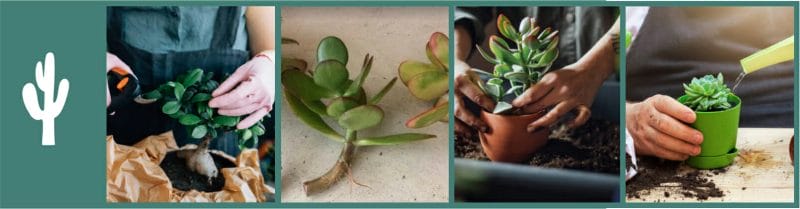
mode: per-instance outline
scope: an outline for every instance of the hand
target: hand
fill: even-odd
[[[249,115],[237,124],[237,129],[243,129],[251,126],[267,115],[272,108],[275,93],[274,86],[275,82],[273,74],[274,70],[274,65],[271,58],[261,56],[257,56],[241,66],[215,90],[211,93],[213,98],[209,103],[209,107],[218,108],[218,113],[222,115],[235,116]]]
[[[599,88],[608,74],[591,66],[579,62],[554,71],[544,75],[542,79],[536,84],[529,88],[512,102],[512,105],[518,108],[522,108],[525,113],[535,113],[549,107],[553,107],[546,115],[528,125],[527,130],[533,132],[542,127],[547,127],[553,124],[562,116],[571,111],[575,111],[578,115],[569,124],[570,128],[574,128],[584,124],[591,115],[590,107]]]
[[[487,133],[491,131],[487,124],[469,110],[467,105],[477,105],[486,110],[490,110],[494,109],[495,105],[494,101],[487,95],[483,91],[476,82],[480,82],[480,79],[475,72],[470,72],[468,65],[462,61],[456,59],[455,64],[455,72],[458,74],[455,80],[455,117],[454,132],[461,137],[473,138],[476,134],[476,130],[482,132]]]
[[[629,104],[626,105],[626,124],[628,131],[634,139],[634,145],[637,154],[655,156],[666,159],[673,160],[684,160],[691,156],[699,154],[701,150],[699,145],[703,140],[703,134],[685,124],[692,123],[697,119],[695,113],[689,108],[670,97],[662,95],[655,95],[642,102]]]
[[[115,55],[107,52],[107,54],[106,61],[107,61],[106,65],[107,71],[106,69],[106,74],[114,68],[118,68],[128,72],[129,73],[133,75],[133,73],[130,67]],[[110,105],[111,101],[110,90],[109,92],[107,81],[106,83],[106,95],[107,101],[106,105],[107,107]]]

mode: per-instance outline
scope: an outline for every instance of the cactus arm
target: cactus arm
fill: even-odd
[[[69,90],[69,81],[65,79],[62,79],[59,83],[58,95],[53,103],[52,102],[53,106],[48,109],[53,116],[59,115],[63,109]]]
[[[36,120],[42,120],[44,115],[44,111],[42,111],[39,107],[38,97],[35,89],[34,85],[30,83],[26,83],[23,88],[22,94],[23,100],[24,105],[31,117]]]

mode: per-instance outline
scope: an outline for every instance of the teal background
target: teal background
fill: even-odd
[[[0,23],[2,27],[0,39],[0,53],[3,59],[0,63],[0,90],[2,97],[0,143],[0,195],[3,207],[28,207],[32,206],[53,207],[97,205],[105,200],[105,126],[104,85],[105,17],[105,7],[96,4],[78,3],[44,2],[37,3],[3,2],[0,8]],[[45,53],[52,51],[55,56],[55,74],[56,82],[63,78],[69,79],[70,89],[63,111],[55,120],[55,146],[45,147],[41,145],[41,121],[34,120],[30,117],[21,100],[22,86],[27,82],[35,83],[35,65],[37,61],[44,61]],[[42,102],[42,93],[36,88]]]
[[[464,207],[468,208],[531,207],[563,208],[584,207],[798,207],[797,190],[798,179],[795,175],[795,203],[562,203],[350,203],[324,204],[312,203],[216,204],[182,204],[160,203],[130,204],[107,204],[105,200],[105,135],[104,76],[101,72],[104,67],[105,39],[105,6],[112,5],[277,5],[276,13],[280,17],[280,6],[452,6],[597,6],[673,6],[726,5],[730,6],[771,5],[793,6],[795,10],[794,22],[798,22],[798,2],[639,2],[519,1],[419,1],[415,0],[403,1],[203,1],[188,2],[170,1],[133,1],[111,2],[89,0],[78,2],[14,2],[0,1],[0,82],[0,179],[0,207],[173,207],[285,207],[289,208],[318,207],[396,208],[405,207]],[[63,111],[55,120],[56,147],[41,147],[41,122],[31,119],[21,101],[22,86],[27,82],[34,82],[34,68],[37,61],[43,61],[46,52],[55,52],[56,81],[66,77],[70,82],[70,91]],[[624,49],[622,50],[621,85],[625,85]],[[280,192],[280,175],[277,176],[277,191]],[[276,24],[276,32],[280,33],[280,20]],[[275,53],[280,54],[281,46],[277,44]],[[280,103],[276,102],[276,112],[280,112]],[[278,127],[281,119],[279,114],[276,118]],[[280,130],[276,130],[276,138],[280,138]],[[795,42],[795,54],[800,43]],[[624,196],[624,182],[620,186]],[[795,83],[800,75],[795,73]],[[619,88],[623,96],[625,88]],[[798,103],[793,106],[797,113]],[[799,93],[795,84],[795,95]],[[795,114],[795,125],[799,118]],[[796,58],[795,67],[800,63]],[[624,143],[624,135],[619,140]],[[280,147],[280,139],[275,147]],[[276,172],[280,173],[279,163]],[[625,109],[621,105],[622,115]],[[281,92],[277,91],[278,99]]]

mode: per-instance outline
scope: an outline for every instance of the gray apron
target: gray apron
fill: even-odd
[[[173,80],[180,74],[192,69],[199,68],[213,72],[217,80],[223,75],[233,73],[238,67],[248,61],[250,56],[249,51],[233,48],[239,30],[242,11],[241,7],[219,7],[216,12],[194,12],[187,16],[185,12],[189,12],[193,9],[210,9],[206,7],[109,7],[108,11],[107,41],[108,51],[114,54],[129,65],[140,81],[142,92],[149,92],[161,84]],[[120,144],[131,145],[148,136],[172,130],[179,146],[189,143],[195,143],[199,140],[188,137],[186,128],[161,112],[161,102],[146,105],[135,104],[130,108],[123,109],[107,117],[107,134],[114,135],[115,141]],[[136,36],[162,35],[153,33],[162,31],[169,35],[180,36],[176,33],[199,34],[212,34],[207,46],[200,49],[185,51],[166,50],[162,51],[141,49],[133,44],[152,44],[175,45],[182,44],[180,39],[163,38],[161,43],[136,43],[147,38],[131,37]],[[209,147],[234,155],[238,153],[235,133],[219,134]],[[194,27],[185,27],[192,21],[180,19],[188,17],[213,20],[213,27],[198,25]],[[131,21],[131,17],[152,19],[138,19],[133,23],[125,21]],[[143,27],[127,27],[137,24]],[[198,47],[189,45],[183,48]],[[193,19],[196,23],[199,19]],[[148,28],[148,24],[154,26]]]
[[[690,82],[691,78],[711,74],[722,73],[730,88],[742,69],[738,60],[766,47],[793,35],[793,7],[693,7],[689,8],[669,7],[651,7],[640,31],[627,54],[627,74],[626,99],[630,101],[641,101],[656,94],[663,94],[676,98],[684,94],[682,84]],[[742,99],[740,127],[793,127],[793,89],[794,65],[790,62],[770,67],[747,75],[734,92]]]

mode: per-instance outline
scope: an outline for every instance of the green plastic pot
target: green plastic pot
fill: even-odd
[[[737,134],[738,130],[741,104],[741,99],[735,95],[731,95],[728,99],[736,105],[728,110],[709,112],[696,112],[696,121],[691,126],[701,132],[704,140],[701,144],[701,151],[699,155],[691,157],[686,161],[687,164],[698,169],[712,169],[725,167],[733,163],[734,159],[738,154],[736,147]],[[687,96],[684,95],[677,100],[681,102],[685,101]]]

